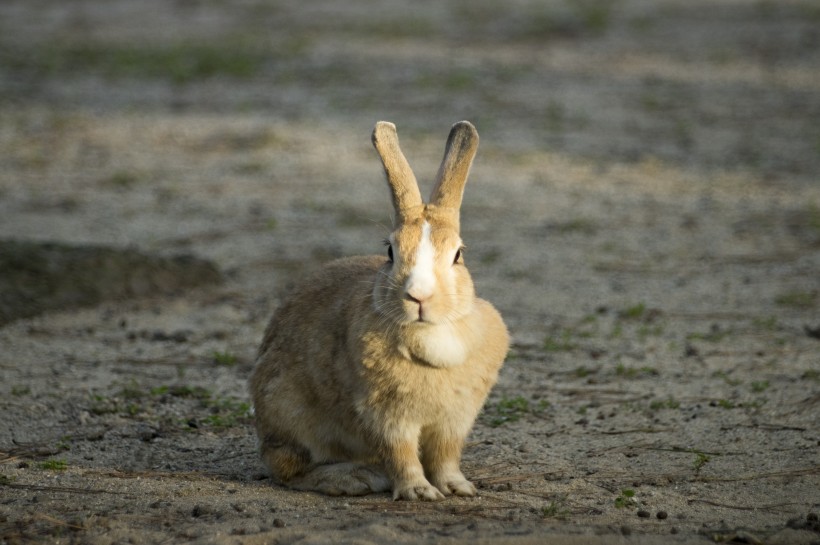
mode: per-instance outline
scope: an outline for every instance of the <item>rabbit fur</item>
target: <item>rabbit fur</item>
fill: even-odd
[[[459,469],[463,444],[500,370],[509,347],[509,335],[500,315],[491,304],[476,297],[472,281],[463,261],[459,225],[459,210],[468,173],[479,143],[476,129],[467,121],[453,125],[429,203],[424,204],[414,175],[400,149],[394,124],[377,122],[371,139],[382,161],[393,201],[395,227],[388,240],[388,256],[349,257],[331,262],[295,289],[278,309],[266,329],[249,384],[262,457],[276,480],[294,489],[316,491],[331,495],[355,495],[391,491],[395,500],[440,500],[446,495],[475,496],[476,490]]]

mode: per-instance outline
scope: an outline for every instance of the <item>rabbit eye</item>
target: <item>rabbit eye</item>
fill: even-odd
[[[459,248],[456,253],[454,259],[453,264],[457,264],[461,258],[462,254],[462,250],[463,249]]]
[[[394,257],[392,247],[392,245],[388,245],[388,247],[387,254],[390,262],[392,262],[394,261]]]

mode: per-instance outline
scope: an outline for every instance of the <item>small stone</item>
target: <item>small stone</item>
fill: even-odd
[[[637,515],[641,518],[649,518],[651,515],[649,511],[641,509],[642,510],[638,510]]]
[[[148,334],[149,339],[154,342],[160,342],[169,340],[169,336],[163,331],[157,330]]]
[[[677,527],[673,527],[670,529],[670,533],[673,534],[678,534],[679,532],[678,528]]]
[[[630,527],[628,526],[621,526],[620,530],[622,535],[627,536],[631,535],[632,532]]]
[[[665,511],[658,511],[656,515],[656,516],[659,520],[663,520],[668,518],[668,513]]]
[[[273,526],[277,528],[284,528],[286,525],[284,521],[282,519],[278,518],[274,518],[273,522]]]

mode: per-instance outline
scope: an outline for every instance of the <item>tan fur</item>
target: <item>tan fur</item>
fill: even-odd
[[[435,500],[451,494],[474,496],[475,490],[459,469],[462,446],[507,354],[509,337],[501,317],[489,303],[477,298],[466,266],[452,261],[460,246],[458,209],[440,204],[459,204],[472,155],[460,143],[476,131],[465,121],[453,127],[440,174],[446,172],[447,183],[437,185],[438,204],[422,204],[411,172],[398,146],[394,125],[380,122],[374,130],[373,142],[385,166],[394,202],[395,230],[391,235],[395,262],[378,256],[345,258],[328,264],[294,291],[277,311],[266,330],[250,385],[263,458],[277,480],[296,489],[353,495],[392,490],[394,499]],[[412,268],[425,221],[435,250],[435,292],[421,303],[408,299],[404,286]],[[424,307],[424,321],[418,321]]]

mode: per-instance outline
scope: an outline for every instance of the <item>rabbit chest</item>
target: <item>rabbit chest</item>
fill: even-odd
[[[418,360],[427,365],[438,368],[447,368],[459,366],[465,363],[468,353],[466,343],[462,338],[459,331],[449,323],[437,326],[417,328],[417,331],[407,334],[406,338],[398,345],[398,349],[402,356],[409,360]]]
[[[396,421],[413,422],[422,426],[443,420],[457,418],[460,414],[470,415],[470,421],[483,402],[497,375],[497,370],[483,364],[481,358],[473,359],[463,342],[458,339],[445,339],[441,336],[433,336],[426,339],[429,344],[407,345],[382,343],[376,344],[370,343],[361,358],[361,376],[364,380],[364,395],[359,404],[359,411],[377,413]],[[441,359],[431,362],[417,355],[417,351],[437,350],[436,355],[441,354],[442,348],[450,351],[448,365],[441,365]]]

